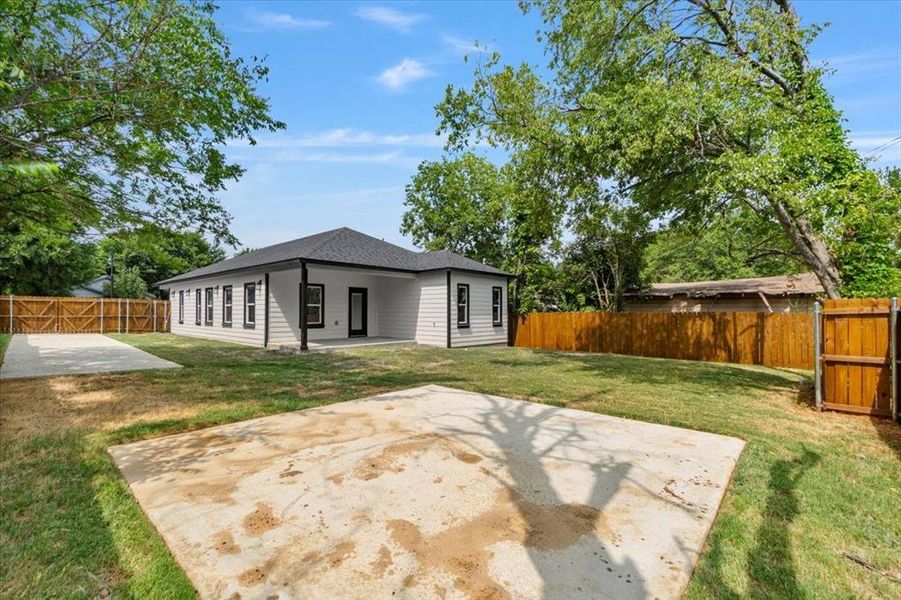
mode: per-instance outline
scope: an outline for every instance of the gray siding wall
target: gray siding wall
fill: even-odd
[[[447,343],[447,298],[446,271],[419,274],[416,289],[419,301],[416,314],[416,322],[415,341],[420,344],[445,347]]]
[[[263,346],[265,312],[264,311],[265,285],[263,272],[250,272],[231,276],[226,275],[177,284],[170,288],[170,299],[172,303],[171,331],[175,334],[219,340],[257,346]],[[256,315],[254,328],[250,329],[244,327],[244,283],[264,282],[256,287]],[[211,325],[204,324],[202,311],[200,325],[195,325],[195,295],[199,288],[201,296],[201,312],[204,306],[204,290],[209,287],[213,287],[213,321]],[[232,285],[232,327],[226,327],[222,325],[223,307],[223,286]],[[179,292],[183,289],[185,293],[184,308],[184,323],[179,323]]]
[[[379,295],[381,302],[379,308],[379,329],[380,335],[394,338],[411,340],[416,338],[417,318],[421,299],[420,294],[421,285],[417,278],[407,278],[379,277]]]
[[[451,279],[451,327],[452,347],[458,347],[491,344],[507,344],[507,292],[506,279],[502,277],[464,273],[453,271]],[[457,323],[457,284],[468,284],[470,288],[470,326],[466,328],[458,328]],[[494,286],[502,288],[502,325],[494,326],[492,318],[492,290]]]
[[[397,276],[356,269],[309,266],[309,283],[324,285],[325,327],[308,329],[310,341],[348,337],[348,287],[363,287],[368,289],[368,335],[412,339],[420,344],[443,347],[447,345],[447,296],[446,271]],[[215,277],[177,284],[170,289],[172,305],[172,333],[258,346],[264,346],[265,273],[261,271]],[[507,339],[507,291],[505,278],[465,273],[453,272],[451,287],[451,333],[453,347],[487,344],[505,344]],[[299,343],[299,301],[300,269],[270,272],[269,317],[269,347]],[[195,325],[195,292],[200,288],[203,308],[203,289],[214,287],[214,319],[212,325],[205,325],[201,314],[201,325]],[[456,283],[468,283],[470,287],[470,327],[462,330],[456,326]],[[243,326],[244,305],[243,290],[247,282],[264,282],[256,288],[256,325],[251,330]],[[493,326],[491,311],[491,286],[500,286],[503,291],[503,325]],[[222,326],[222,288],[227,285],[233,286],[233,322],[231,327]],[[178,293],[185,290],[184,323],[178,323]]]

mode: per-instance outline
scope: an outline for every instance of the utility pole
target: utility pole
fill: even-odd
[[[110,250],[108,261],[109,266],[110,284],[109,293],[110,297],[114,297],[114,269],[113,254]]]

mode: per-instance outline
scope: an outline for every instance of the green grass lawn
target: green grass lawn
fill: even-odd
[[[268,414],[352,399],[384,391],[431,383],[741,437],[748,441],[687,593],[688,598],[838,598],[899,597],[901,590],[901,428],[889,422],[812,410],[807,389],[798,389],[802,374],[784,370],[604,355],[561,354],[504,348],[452,350],[393,346],[295,356],[162,334],[112,336],[186,367],[179,369],[4,382],[0,409],[0,597],[96,597],[105,587],[116,598],[191,598],[192,588],[139,508],[105,450],[109,445]]]
[[[7,348],[11,340],[11,334],[7,333],[0,333],[0,363],[2,365],[5,354]]]

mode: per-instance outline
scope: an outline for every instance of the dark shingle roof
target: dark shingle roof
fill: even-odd
[[[162,285],[234,271],[282,263],[294,260],[305,260],[315,263],[328,263],[416,272],[446,269],[454,269],[501,275],[508,275],[504,271],[448,251],[428,252],[415,252],[348,228],[343,227],[302,238],[262,248],[161,281],[158,285]]]

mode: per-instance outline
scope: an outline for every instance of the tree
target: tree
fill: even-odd
[[[15,220],[2,220],[0,224],[0,292],[6,294],[64,296],[70,295],[72,288],[95,277],[98,271],[98,266],[95,246],[81,236],[65,233],[34,223]]]
[[[140,271],[137,267],[131,266],[123,269],[116,273],[112,285],[108,284],[105,287],[104,292],[113,297],[120,298],[142,299],[148,297],[148,287],[141,275]]]
[[[134,269],[137,276],[145,282],[145,294],[148,289],[155,289],[155,283],[173,276],[221,261],[225,258],[225,251],[220,247],[212,244],[200,234],[195,232],[175,232],[152,226],[145,226],[138,230],[117,232],[106,237],[99,244],[100,253],[104,258],[112,255],[115,270]]]
[[[624,3],[619,0],[522,2],[524,10],[536,9],[542,17],[551,77],[544,77],[529,65],[501,66],[498,53],[478,69],[471,89],[450,88],[437,108],[450,151],[461,151],[476,140],[509,150],[512,161],[528,165],[568,203],[600,196],[609,185],[653,218],[701,222],[717,215],[744,209],[779,227],[783,237],[808,268],[815,272],[829,297],[838,297],[842,289],[853,290],[862,273],[873,280],[872,290],[888,288],[896,270],[889,255],[899,211],[898,195],[889,198],[884,186],[851,148],[837,111],[821,83],[821,70],[809,65],[806,48],[820,28],[802,26],[789,0],[749,0],[741,4],[722,0],[676,0],[669,2]],[[851,251],[861,243],[881,252]],[[865,234],[856,224],[866,221]]]
[[[446,250],[462,254],[479,261],[483,260],[498,266],[506,259],[505,250],[508,245],[512,188],[499,169],[490,162],[471,153],[467,153],[454,160],[445,159],[439,162],[421,162],[412,180],[407,186],[404,204],[407,209],[402,218],[401,230],[403,234],[412,236],[414,243],[428,250]]]
[[[214,195],[242,175],[242,167],[228,162],[220,148],[229,139],[252,139],[253,131],[283,129],[284,124],[269,117],[269,103],[255,92],[256,84],[267,77],[267,70],[255,57],[250,63],[232,54],[227,40],[214,24],[212,2],[147,1],[11,0],[1,10],[5,31],[0,40],[0,219],[47,224],[62,216],[77,230],[92,228],[108,230],[154,223],[170,229],[194,228],[211,233],[228,244],[237,242],[228,229],[230,218]]]
[[[401,233],[412,235],[414,243],[428,250],[447,250],[460,253],[478,261],[486,261],[514,275],[511,296],[515,310],[528,310],[544,306],[548,299],[541,287],[550,270],[545,255],[548,248],[554,244],[559,234],[560,205],[549,201],[544,190],[522,175],[529,172],[513,162],[499,168],[483,158],[470,153],[464,153],[456,157],[446,158],[439,162],[422,162],[406,191],[405,205],[407,209],[402,220]]]
[[[575,238],[566,246],[560,268],[563,278],[567,285],[565,306],[579,310],[590,308],[607,311],[617,311],[622,309],[624,292],[629,288],[639,286],[644,252],[650,238],[649,224],[646,216],[634,207],[627,204],[607,202],[591,202],[578,206],[570,227]]]
[[[756,277],[799,273],[806,268],[776,225],[762,221],[745,209],[734,212],[725,212],[703,223],[687,222],[673,222],[655,232],[645,254],[641,277],[643,283],[696,281]]]

